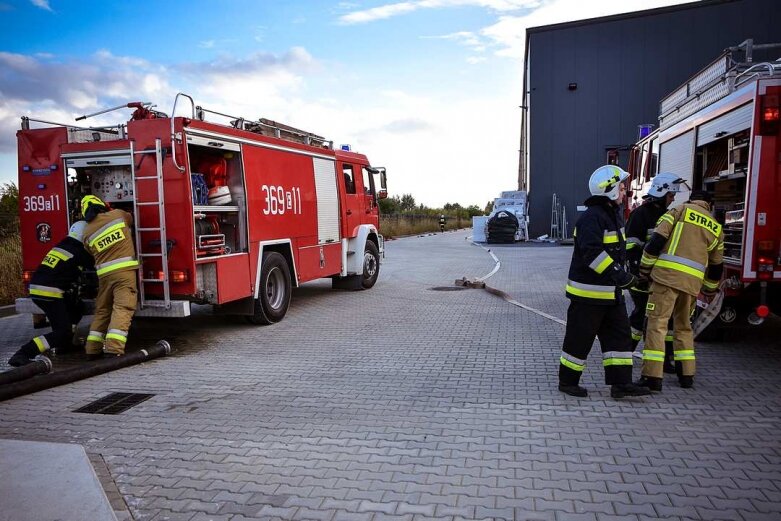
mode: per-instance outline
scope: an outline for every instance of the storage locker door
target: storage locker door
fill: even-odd
[[[753,116],[753,102],[750,102],[700,126],[698,130],[697,143],[698,147],[743,130],[750,128]]]
[[[330,243],[339,241],[339,204],[336,177],[335,160],[313,158],[317,204],[318,228],[318,244]]]
[[[661,143],[659,156],[659,173],[667,172],[675,174],[684,179],[689,186],[692,186],[695,136],[694,130],[690,130],[683,134],[678,136],[671,140]],[[676,206],[688,200],[690,191],[685,188],[676,196],[675,201],[672,206]]]

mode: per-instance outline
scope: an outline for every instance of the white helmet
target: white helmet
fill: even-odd
[[[685,181],[675,174],[667,172],[656,174],[647,193],[648,196],[658,198],[664,197],[668,193],[677,193],[681,191],[681,185],[685,185]]]
[[[73,238],[81,242],[84,236],[84,231],[87,225],[87,222],[83,220],[80,220],[73,223],[70,227],[68,235]]]
[[[593,172],[589,180],[589,189],[591,194],[595,196],[605,196],[614,201],[618,199],[619,189],[620,183],[629,177],[629,174],[616,165],[606,165],[600,167]]]

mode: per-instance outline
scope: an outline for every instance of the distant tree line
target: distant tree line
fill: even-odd
[[[386,215],[407,214],[437,216],[443,214],[449,217],[469,219],[474,216],[484,215],[484,210],[475,205],[464,207],[457,203],[447,203],[441,208],[430,208],[422,204],[417,204],[412,194],[403,194],[400,196],[396,195],[379,201],[380,213]]]
[[[13,183],[5,183],[0,186],[0,238],[19,234],[19,220],[18,216],[19,210],[19,196],[18,187]]]

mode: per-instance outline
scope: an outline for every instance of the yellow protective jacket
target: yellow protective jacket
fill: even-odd
[[[122,210],[117,209],[99,214],[86,225],[83,242],[88,252],[95,258],[95,266],[98,277],[102,277],[109,273],[137,269],[138,265],[135,254],[135,249],[131,233],[132,215]]]
[[[711,215],[706,202],[694,200],[669,210],[659,220],[652,236],[644,248],[640,263],[640,272],[650,273],[650,278],[655,282],[695,296],[702,290],[715,291],[721,278],[724,244],[722,227]]]

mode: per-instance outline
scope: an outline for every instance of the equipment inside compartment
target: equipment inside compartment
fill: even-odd
[[[197,257],[215,256],[247,251],[245,208],[246,202],[241,157],[241,152],[235,146],[209,141],[208,146],[192,143],[188,144],[188,156],[190,167],[190,176],[194,213],[195,248]]]

